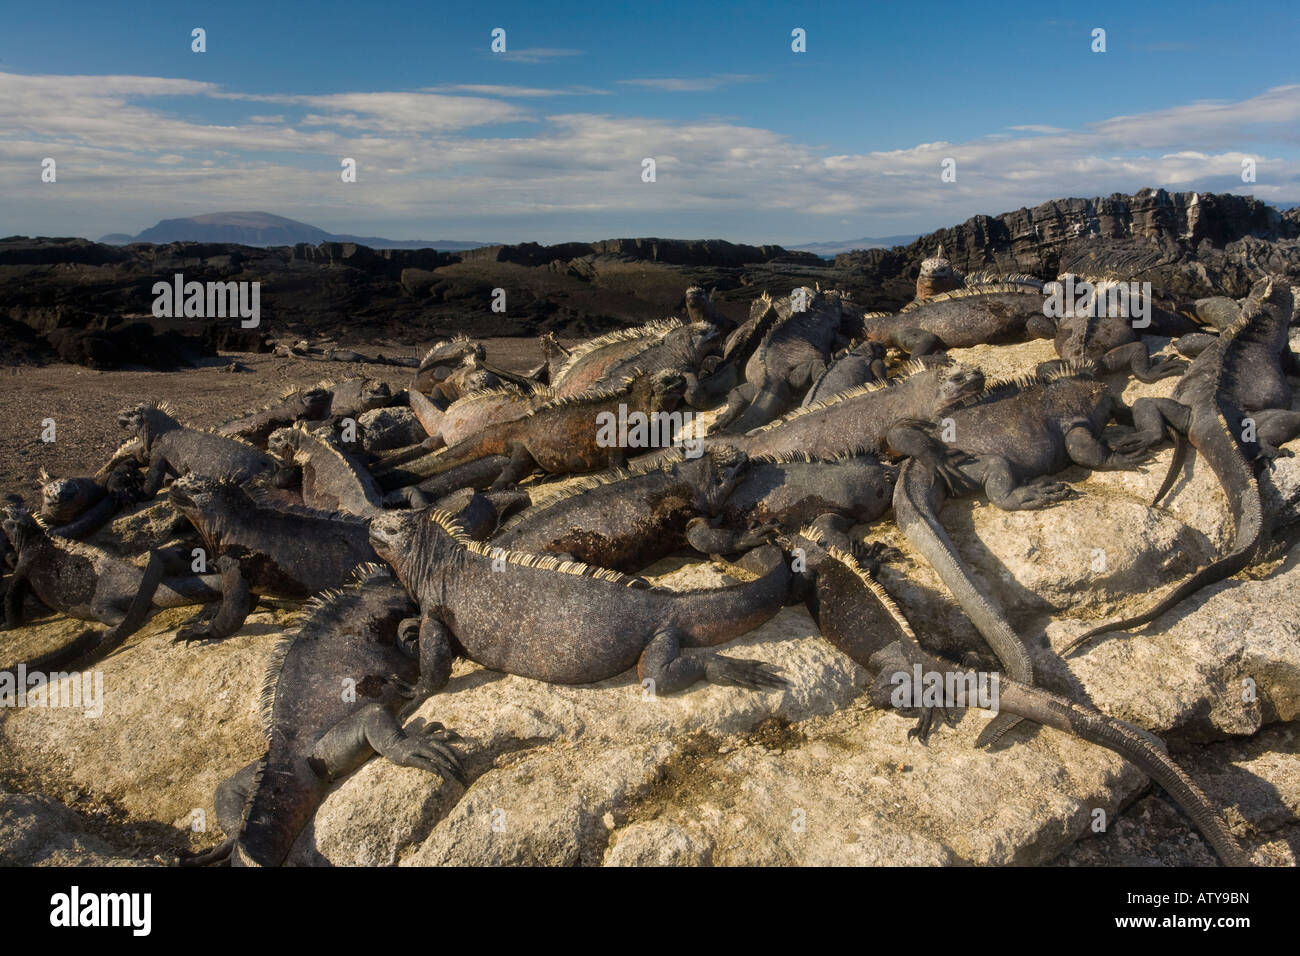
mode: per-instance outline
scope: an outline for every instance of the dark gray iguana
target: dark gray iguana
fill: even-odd
[[[327,389],[318,386],[306,389],[293,388],[284,393],[277,401],[260,410],[227,422],[214,429],[217,434],[244,440],[260,448],[265,448],[270,434],[277,429],[289,426],[298,421],[311,421],[323,419],[330,414],[332,395]]]
[[[333,438],[317,434],[300,424],[292,428],[280,429],[270,435],[268,441],[268,452],[286,464],[301,469],[301,492],[304,505],[323,511],[341,511],[360,516],[372,514],[382,508],[382,493],[371,474],[348,455]]]
[[[968,287],[936,295],[921,303],[912,303],[896,314],[871,314],[865,318],[861,334],[869,340],[902,350],[915,357],[941,350],[1024,339],[1028,335],[1040,334],[1031,320],[1042,320],[1044,296],[1041,287],[1020,282],[1004,282]]]
[[[261,693],[261,710],[267,750],[264,756],[219,784],[214,801],[219,822],[228,837],[220,846],[181,863],[196,866],[228,859],[235,865],[280,866],[333,783],[377,753],[400,765],[415,767],[465,783],[460,760],[447,743],[457,738],[436,722],[405,731],[394,712],[410,701],[419,674],[414,629],[402,632],[401,624],[418,610],[387,568],[370,564],[356,570],[356,582],[314,598],[310,615],[293,634],[283,639],[273,652]],[[343,681],[352,681],[351,701]]]
[[[576,480],[558,492],[544,492],[532,506],[506,522],[492,541],[493,546],[524,552],[561,554],[586,563],[633,573],[686,546],[685,531],[692,518],[712,515],[746,474],[748,459],[730,446],[719,445],[697,458],[684,458],[639,471],[616,470]]]
[[[52,536],[26,508],[7,506],[2,528],[16,552],[17,561],[4,600],[4,625],[6,629],[22,626],[22,603],[28,588],[50,608],[77,619],[110,625],[107,631],[88,630],[54,652],[28,664],[30,668],[82,666],[101,658],[141,627],[152,609],[183,606],[217,600],[221,595],[218,574],[165,577],[163,559],[152,553],[145,569],[84,543]]]
[[[159,490],[166,476],[180,476],[190,473],[223,475],[238,481],[246,481],[258,474],[275,471],[275,462],[261,450],[241,439],[191,428],[180,423],[165,403],[144,403],[120,412],[117,419],[121,426],[132,430],[138,440],[139,463],[148,467],[144,490],[146,496],[151,497]]]
[[[889,708],[899,672],[910,678],[917,663],[923,672],[946,675],[967,670],[931,655],[922,647],[905,616],[875,578],[874,568],[825,540],[816,529],[807,529],[790,543],[803,551],[807,571],[804,584],[808,609],[824,638],[870,672],[874,680],[870,695],[875,706]],[[1190,817],[1226,866],[1245,866],[1251,863],[1202,791],[1169,757],[1162,743],[1150,733],[1051,692],[998,675],[998,714],[1034,721],[1110,749],[1131,762],[1166,791]],[[925,713],[919,726],[908,733],[925,741],[930,731],[932,713]]]
[[[833,356],[829,365],[814,381],[800,404],[805,407],[831,398],[838,393],[869,384],[886,382],[888,378],[885,365],[886,350],[880,343],[862,340],[854,342]]]
[[[1176,435],[1176,451],[1169,472],[1156,497],[1157,503],[1173,484],[1185,454],[1184,436],[1208,463],[1224,491],[1236,527],[1231,550],[1185,580],[1151,608],[1135,616],[1089,629],[1069,644],[1062,653],[1069,653],[1094,636],[1114,630],[1127,630],[1152,621],[1201,588],[1234,575],[1252,563],[1269,532],[1256,467],[1292,453],[1277,446],[1300,433],[1300,413],[1291,411],[1292,389],[1286,376],[1297,364],[1288,339],[1293,303],[1290,289],[1284,282],[1265,281],[1246,299],[1240,320],[1195,359],[1168,399],[1138,399],[1133,408],[1136,432],[1115,445],[1138,454],[1160,442],[1167,427]]]
[[[170,489],[171,502],[197,529],[208,551],[209,562],[222,558],[234,559],[238,568],[222,577],[222,605],[210,621],[194,621],[182,628],[177,639],[222,639],[238,631],[254,604],[252,594],[299,599],[345,584],[356,566],[375,561],[364,520],[354,515],[274,504],[254,496],[237,482],[228,478],[210,478],[191,474],[175,480]]]
[[[739,564],[757,576],[743,583],[691,591],[673,591],[609,570],[546,556],[507,551],[467,539],[447,512],[387,512],[371,520],[371,542],[420,605],[420,692],[429,694],[444,688],[458,653],[490,669],[553,683],[582,684],[613,677],[636,665],[639,680],[652,681],[654,693],[672,694],[702,680],[756,689],[776,687],[784,683],[765,663],[719,656],[681,656],[681,647],[711,647],[742,635],[773,617],[786,601],[791,572],[780,550],[769,546],[749,554]]]
[[[1131,301],[1125,309],[1125,299],[1113,294],[1110,290],[1126,287],[1114,279],[1088,279],[1092,291],[1066,304],[1066,314],[1055,321],[1054,343],[1058,355],[1065,361],[1083,360],[1096,362],[1101,371],[1116,372],[1127,368],[1140,381],[1148,383],[1179,374],[1188,366],[1180,359],[1165,359],[1152,364],[1148,347],[1133,324],[1136,316],[1123,314],[1137,311]],[[1143,334],[1174,336],[1194,332],[1197,328],[1187,319],[1160,309],[1149,301],[1144,305],[1149,311],[1149,326],[1141,330]]]
[[[731,554],[760,546],[775,532],[790,534],[807,524],[843,536],[855,524],[873,521],[889,510],[897,469],[872,455],[850,455],[829,459],[790,454],[772,457],[762,456],[750,458],[748,467],[725,500],[710,515],[692,520],[685,536],[691,546],[704,554]]]
[[[839,292],[826,292],[804,287],[771,303],[777,316],[744,366],[745,383],[733,389],[727,399],[727,406],[715,421],[713,430],[744,433],[767,423],[792,407],[825,369],[834,351],[848,342],[862,322],[860,316]]]
[[[40,514],[52,536],[80,539],[87,537],[104,524],[120,509],[139,502],[144,497],[144,477],[136,467],[124,462],[111,470],[103,481],[89,477],[53,478],[42,471],[41,503]]]
[[[1103,382],[1090,378],[1090,366],[1068,367],[1050,376],[1033,376],[992,384],[987,391],[946,412],[936,428],[952,453],[971,457],[954,467],[968,478],[964,488],[949,476],[940,477],[928,463],[915,457],[902,466],[894,493],[895,520],[900,530],[928,561],[993,650],[1009,677],[1027,686],[1034,683],[1032,663],[1024,643],[988,595],[983,593],[957,552],[937,516],[949,492],[969,494],[982,489],[992,504],[1004,510],[1036,510],[1074,495],[1068,485],[1043,480],[1074,464],[1094,469],[1135,468],[1146,453],[1113,451],[1100,441],[1102,430],[1120,407]],[[980,744],[993,743],[1018,721],[998,718],[980,735]],[[893,439],[906,452],[908,442],[897,433]]]

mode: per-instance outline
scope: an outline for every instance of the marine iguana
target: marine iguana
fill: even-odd
[[[571,398],[595,392],[617,388],[630,377],[637,374],[656,375],[662,373],[674,373],[684,376],[697,374],[706,357],[718,353],[722,343],[719,330],[710,323],[677,324],[670,328],[664,322],[665,331],[658,337],[643,336],[611,344],[595,352],[583,354],[581,346],[574,350],[569,365],[563,370],[553,391],[557,398]]]
[[[618,572],[545,556],[509,551],[467,539],[449,514],[438,512],[387,512],[371,520],[371,542],[420,605],[420,692],[437,692],[447,683],[454,655],[460,654],[490,669],[553,683],[582,684],[613,677],[636,665],[639,680],[652,682],[654,693],[672,694],[702,679],[754,689],[777,688],[785,683],[767,664],[717,655],[681,657],[681,647],[711,647],[740,636],[771,618],[785,603],[791,572],[779,549],[770,546],[751,553],[739,565],[757,576],[743,583],[690,591],[673,591]]]
[[[966,485],[938,475],[930,464],[917,456],[903,465],[893,494],[895,520],[900,530],[928,561],[992,649],[1010,678],[1031,686],[1034,682],[1032,663],[1024,643],[990,598],[979,589],[937,517],[947,495],[967,495],[982,489],[992,504],[1004,510],[1036,510],[1074,495],[1067,484],[1043,480],[1074,464],[1094,469],[1134,469],[1146,453],[1113,451],[1099,440],[1104,426],[1121,406],[1103,383],[1090,377],[1093,365],[1080,363],[1043,377],[1037,375],[991,384],[984,394],[970,398],[945,413],[937,428],[952,453],[971,457],[953,467],[968,479]],[[979,743],[992,744],[1018,721],[998,718],[981,734]],[[893,439],[905,452],[911,443],[896,432]]]
[[[789,534],[808,524],[844,535],[853,524],[871,522],[889,510],[897,469],[872,455],[849,455],[823,460],[805,454],[750,457],[748,468],[722,504],[713,509],[712,517],[699,517],[691,521],[685,537],[691,546],[704,554],[729,554],[757,547],[777,531]]]
[[[418,675],[417,648],[401,640],[400,624],[418,610],[387,568],[368,564],[356,570],[355,582],[312,598],[311,613],[299,628],[276,646],[263,683],[260,708],[266,741],[265,756],[237,772],[217,787],[214,804],[227,841],[209,851],[181,861],[183,865],[204,865],[227,859],[234,865],[281,865],[332,784],[378,753],[398,765],[416,767],[465,784],[462,762],[447,744],[458,737],[435,722],[405,731],[394,712],[410,700]],[[342,682],[350,680],[355,692],[350,699]]]
[[[497,489],[516,482],[537,470],[550,474],[566,474],[622,465],[628,450],[615,442],[606,442],[609,418],[628,421],[633,414],[651,416],[658,412],[670,413],[677,407],[685,388],[685,379],[677,372],[663,371],[652,374],[638,372],[610,390],[593,390],[579,396],[558,398],[534,408],[520,418],[494,424],[451,446],[377,475],[382,488],[391,489],[479,462],[490,456],[509,455],[509,462],[490,485]]]
[[[745,475],[748,458],[727,445],[718,445],[697,459],[682,458],[637,471],[616,470],[576,480],[562,490],[542,494],[531,507],[505,522],[491,543],[498,548],[533,553],[557,553],[582,562],[633,573],[684,547],[687,522],[696,517],[713,515]]]
[[[471,340],[467,335],[461,334],[451,339],[437,342],[423,356],[411,381],[410,388],[426,394],[438,393],[440,383],[445,379],[468,358],[475,357],[481,359],[485,357],[486,352],[482,344]]]
[[[27,664],[32,668],[87,664],[101,658],[141,627],[152,609],[176,607],[216,600],[221,596],[218,575],[195,575],[164,578],[164,565],[159,555],[151,554],[145,569],[84,543],[52,536],[28,510],[7,505],[2,529],[16,552],[17,562],[4,598],[4,628],[21,627],[23,598],[29,588],[45,605],[70,617],[110,625],[106,631],[86,631],[62,647]]]
[[[279,400],[258,411],[227,422],[215,428],[217,434],[241,439],[264,449],[270,433],[299,421],[321,420],[331,413],[332,394],[321,386],[305,389],[293,388],[284,393]]]
[[[886,382],[888,378],[885,364],[886,350],[880,343],[862,340],[852,343],[846,348],[835,354],[826,368],[813,382],[801,402],[802,408],[831,398],[838,393],[869,384]]]
[[[1167,426],[1176,436],[1176,451],[1169,472],[1156,497],[1157,503],[1173,484],[1185,454],[1184,436],[1204,458],[1221,484],[1236,528],[1231,550],[1191,575],[1151,608],[1132,617],[1091,628],[1069,643],[1061,654],[1071,653],[1092,637],[1115,630],[1127,630],[1149,623],[1201,588],[1234,575],[1252,563],[1269,531],[1256,471],[1258,465],[1293,453],[1277,446],[1300,433],[1300,413],[1291,411],[1292,390],[1286,372],[1296,366],[1288,337],[1293,305],[1292,293],[1285,282],[1266,280],[1246,298],[1239,321],[1197,358],[1176,386],[1171,399],[1139,399],[1133,406],[1135,433],[1115,444],[1137,454],[1160,442]]]
[[[1188,366],[1180,359],[1167,359],[1151,364],[1149,349],[1133,325],[1134,315],[1124,315],[1123,301],[1107,292],[1110,288],[1121,284],[1112,279],[1087,279],[1093,292],[1070,304],[1067,313],[1055,323],[1054,343],[1057,354],[1065,361],[1080,360],[1096,362],[1101,371],[1116,372],[1127,367],[1137,380],[1148,383],[1179,374]],[[1158,308],[1148,301],[1150,325],[1142,330],[1144,334],[1175,336],[1196,331],[1196,326],[1183,318]]]
[[[1036,326],[1029,326],[1030,320],[1043,317],[1043,293],[1039,286],[1016,282],[972,286],[936,295],[921,303],[911,303],[895,315],[872,314],[864,319],[862,333],[865,338],[906,352],[914,357],[949,348],[961,348],[1023,339],[1028,331],[1035,335]]]
[[[772,303],[776,318],[744,366],[745,382],[732,390],[727,399],[727,406],[714,422],[714,429],[743,433],[765,424],[787,410],[824,370],[835,348],[847,343],[862,320],[838,292],[826,292],[804,287]]]
[[[824,638],[872,674],[871,702],[881,708],[892,707],[891,697],[899,672],[910,676],[918,663],[924,673],[948,674],[964,670],[925,651],[904,614],[876,580],[874,567],[827,541],[816,529],[806,529],[790,542],[803,550],[809,582],[804,584],[807,607]],[[998,713],[1043,724],[1109,749],[1129,761],[1161,786],[1186,812],[1226,866],[1250,866],[1250,861],[1197,784],[1169,757],[1163,744],[1149,732],[1053,693],[998,675]],[[930,732],[932,711],[908,734],[926,740]]]
[[[366,412],[393,404],[394,396],[387,382],[365,377],[352,377],[339,382],[325,380],[315,387],[328,391],[331,397],[327,414],[329,423],[336,424],[346,417],[355,420]],[[307,419],[314,424],[321,419]]]
[[[165,403],[143,403],[118,413],[118,424],[133,431],[140,444],[141,463],[149,465],[143,493],[150,498],[158,491],[167,475],[178,476],[193,472],[204,474],[221,474],[238,481],[245,481],[256,475],[274,470],[276,462],[258,448],[238,438],[194,429],[180,423]]]
[[[972,366],[932,360],[910,362],[897,377],[884,382],[861,386],[798,409],[762,427],[743,435],[708,436],[702,443],[706,449],[719,442],[732,445],[752,457],[804,454],[826,459],[859,453],[876,453],[893,450],[891,436],[897,428],[909,422],[929,421],[939,416],[943,410],[981,392],[985,385],[984,374]],[[923,456],[944,474],[948,471],[945,457],[936,447],[928,451],[912,440],[907,453]]]
[[[115,467],[103,481],[87,477],[53,478],[42,470],[41,504],[40,514],[52,536],[75,539],[85,538],[102,526],[120,509],[139,502],[143,497],[143,477],[139,469],[124,462]]]
[[[348,455],[333,438],[313,433],[302,422],[292,428],[282,428],[272,433],[268,440],[268,452],[289,466],[301,468],[301,490],[303,503],[309,507],[326,511],[341,511],[366,517],[382,508],[382,493],[371,474]]]
[[[953,267],[945,255],[942,243],[939,243],[935,256],[925,259],[920,263],[913,302],[920,304],[932,298],[936,295],[961,289],[965,283],[963,276]]]
[[[539,386],[526,391],[510,384],[471,392],[441,409],[418,392],[410,392],[411,409],[430,438],[412,448],[396,451],[380,459],[373,468],[376,476],[443,447],[461,442],[492,425],[521,418],[541,405],[554,400],[556,396],[549,388]]]
[[[636,327],[618,330],[591,339],[574,347],[564,365],[554,374],[551,387],[556,397],[569,397],[579,395],[604,383],[608,385],[628,376],[633,368],[644,368],[636,361],[639,356],[647,360],[644,371],[656,366],[656,356],[666,353],[671,360],[693,348],[712,348],[718,332],[705,325],[688,324],[677,318],[669,318]],[[708,334],[709,342],[702,343],[697,339]],[[622,374],[616,374],[615,369],[623,369]]]
[[[222,575],[222,606],[213,620],[189,622],[177,635],[182,640],[223,639],[238,630],[253,605],[250,594],[303,599],[329,588],[343,586],[356,566],[376,561],[363,519],[354,515],[295,506],[281,506],[253,496],[235,480],[190,474],[177,479],[170,488],[171,503],[194,525],[206,545],[211,562],[225,556],[238,562],[238,573]]]

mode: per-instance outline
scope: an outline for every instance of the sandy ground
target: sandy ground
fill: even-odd
[[[42,468],[57,477],[92,475],[128,436],[116,425],[115,414],[124,407],[146,400],[165,400],[173,404],[181,421],[198,426],[213,426],[268,404],[289,388],[362,375],[387,381],[395,392],[406,387],[413,370],[397,366],[296,360],[267,354],[226,353],[206,367],[176,372],[141,370],[99,371],[68,364],[0,368],[0,495],[17,493],[32,502]],[[484,339],[489,361],[511,371],[522,371],[541,362],[541,342],[534,338]],[[386,354],[420,356],[426,346],[382,349]],[[44,442],[41,438],[46,419],[54,419],[54,442]],[[250,370],[234,374],[221,370],[236,359]]]

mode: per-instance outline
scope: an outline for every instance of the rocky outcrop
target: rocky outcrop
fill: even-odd
[[[1251,197],[1223,194],[1169,193],[1162,189],[1144,189],[1133,195],[1115,194],[1106,198],[1053,200],[1034,208],[973,217],[960,225],[933,232],[902,248],[857,251],[836,256],[835,267],[874,279],[873,289],[883,303],[907,302],[922,262],[941,242],[954,268],[967,273],[981,270],[1032,274],[1047,279],[1067,270],[1082,274],[1114,273],[1129,279],[1151,282],[1158,294],[1178,301],[1219,294],[1243,297],[1253,280],[1266,273],[1289,276],[1300,284],[1300,218],[1291,210],[1285,214]]]

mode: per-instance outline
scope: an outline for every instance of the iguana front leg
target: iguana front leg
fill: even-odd
[[[214,797],[214,807],[217,823],[227,836],[221,844],[196,854],[182,853],[177,862],[181,867],[194,867],[220,864],[228,860],[236,842],[245,806],[254,788],[262,760],[256,760],[246,765],[216,786]]]
[[[536,461],[525,445],[520,443],[513,445],[508,463],[502,469],[494,481],[489,485],[489,489],[496,490],[515,485],[521,480],[539,469]]]
[[[1283,409],[1266,409],[1250,414],[1256,424],[1256,433],[1261,456],[1270,460],[1280,457],[1293,457],[1293,453],[1288,449],[1283,449],[1279,446],[1297,437],[1300,433],[1300,412]]]
[[[209,619],[199,616],[182,626],[173,640],[188,644],[195,641],[222,640],[236,633],[242,626],[256,604],[256,598],[251,591],[237,559],[230,555],[221,555],[216,562],[221,576],[222,600],[216,612]]]
[[[911,357],[917,357],[936,353],[944,349],[944,345],[937,335],[923,329],[914,327],[898,329],[889,335],[889,344],[895,348],[904,351]]]
[[[164,457],[160,456],[150,463],[144,484],[144,496],[146,500],[154,498],[160,489],[166,477],[177,477],[178,473]]]
[[[1043,478],[1021,485],[1016,482],[1011,466],[1007,460],[999,456],[987,456],[980,459],[984,490],[991,503],[1003,510],[1037,510],[1076,496],[1076,492],[1066,483]]]
[[[333,781],[354,771],[376,752],[398,765],[419,768],[465,785],[465,773],[459,757],[448,744],[460,737],[439,723],[429,722],[407,733],[392,714],[382,704],[371,702],[337,723],[319,738],[308,761],[314,773],[323,780]]]
[[[20,559],[17,565],[10,576],[7,590],[4,596],[4,618],[3,625],[4,629],[13,629],[23,626],[23,604],[28,588],[29,562]]]
[[[637,664],[637,676],[643,683],[650,680],[652,693],[671,694],[685,689],[702,679],[717,684],[724,684],[759,690],[782,687],[786,684],[773,667],[759,661],[725,657],[715,654],[690,658],[681,656],[680,631],[675,626],[667,625],[658,629],[641,654]]]

